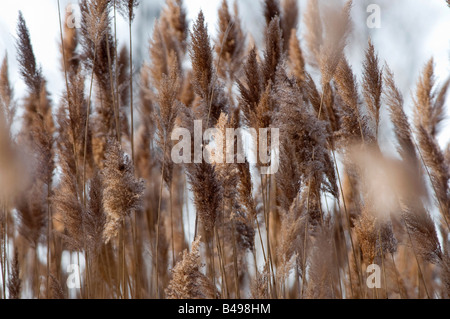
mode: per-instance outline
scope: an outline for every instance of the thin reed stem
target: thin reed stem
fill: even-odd
[[[6,299],[6,272],[7,254],[6,256],[7,250],[7,242],[6,244],[7,238],[7,232],[6,228],[7,222],[7,218],[6,205],[2,200],[2,212],[3,216],[2,225],[2,231],[3,229],[2,237],[1,246],[3,246],[1,250],[1,262],[2,282],[2,286],[3,298]]]
[[[267,200],[264,190],[265,185],[263,179],[263,175],[264,174],[260,173],[260,177],[261,189],[263,201],[263,207],[264,215],[266,230],[267,252],[267,253],[271,276],[273,283],[273,293],[276,297],[276,290],[275,283],[276,283],[273,265],[271,256],[270,247],[270,237],[268,221],[269,215],[267,212],[267,204],[266,200]]]
[[[173,183],[170,183],[169,188],[169,200],[170,212],[171,232],[171,238],[172,258],[172,266],[175,267],[175,254],[174,235],[174,229],[173,212],[172,193],[173,193],[172,186],[173,188]]]
[[[129,38],[130,52],[129,56],[130,62],[129,60],[130,68],[129,74],[130,78],[130,110],[131,130],[130,128],[131,134],[131,142],[132,158],[132,162],[134,166],[135,160],[134,139],[134,116],[133,111],[134,113],[133,104],[133,57],[132,36],[132,22],[130,18],[129,23]]]
[[[116,126],[116,134],[117,140],[120,144],[121,142],[121,134],[119,124],[119,102],[116,98],[114,86],[114,84],[112,72],[112,64],[110,51],[109,40],[109,36],[108,31],[106,35],[107,41],[106,39],[108,65],[108,69],[110,80],[110,84],[111,94]],[[117,65],[116,64],[116,69],[117,69]],[[117,74],[117,70],[116,71]]]
[[[94,51],[94,56],[92,69],[90,83],[89,95],[88,102],[86,118],[86,122],[84,140],[83,162],[83,204],[86,209],[86,169],[87,147],[88,134],[89,126],[89,121],[90,115],[92,94],[94,75],[95,66],[97,49],[97,45],[96,44]]]
[[[227,277],[225,269],[225,259],[224,261],[225,256],[223,252],[222,245],[221,245],[217,229],[217,227],[214,227],[215,238],[218,251],[219,260],[222,276],[222,286],[225,292],[226,298],[229,299],[229,291]]]
[[[161,177],[160,181],[159,200],[158,205],[157,222],[156,243],[156,294],[158,298],[159,296],[159,246],[160,224],[161,207],[162,197],[162,193],[163,189],[164,177],[165,162],[163,159],[162,164]],[[164,154],[165,154],[166,143],[166,139],[164,139],[163,155]]]
[[[236,242],[235,231],[235,223],[236,222],[232,221],[232,233],[233,253],[234,272],[235,280],[234,278],[235,284],[235,297],[238,299],[240,299],[239,279],[238,271],[237,256]]]

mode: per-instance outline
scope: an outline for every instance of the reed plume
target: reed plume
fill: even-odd
[[[383,74],[379,67],[378,55],[377,57],[374,47],[369,39],[368,48],[366,54],[365,61],[363,64],[364,68],[363,77],[363,92],[365,101],[367,106],[373,117],[375,121],[375,132],[378,133],[378,129],[380,120],[380,112],[381,102],[382,84]]]
[[[308,49],[310,56],[310,60],[312,60],[315,65],[318,66],[320,62],[320,55],[323,43],[323,31],[322,22],[318,0],[308,0],[307,6],[306,10],[304,14],[304,19],[308,32],[305,33],[305,39]]]
[[[419,146],[424,163],[428,167],[431,181],[439,206],[442,217],[448,227],[450,216],[450,204],[448,182],[450,178],[449,169],[445,163],[444,156],[436,141],[436,135],[438,131],[438,126],[443,118],[443,108],[442,95],[444,97],[450,83],[447,81],[436,98],[434,91],[434,73],[433,60],[431,59],[426,65],[417,85],[416,96],[414,101],[415,107],[415,126],[417,133]]]
[[[36,63],[35,57],[31,43],[29,32],[21,11],[19,11],[19,15],[17,28],[18,40],[17,39],[18,56],[17,58],[19,63],[20,69],[20,73],[29,89],[31,93],[37,97],[40,95],[43,82],[42,70]]]
[[[245,36],[241,28],[241,24],[237,10],[237,3],[234,4],[234,8],[235,12],[233,17],[230,13],[227,0],[223,0],[218,13],[219,21],[219,34],[216,40],[215,51],[218,59],[217,63],[218,75],[225,79],[229,78],[229,82],[234,80],[234,75],[239,71],[245,48]]]
[[[185,53],[187,48],[187,42],[189,34],[188,29],[188,23],[186,11],[184,5],[183,0],[168,0],[167,5],[162,14],[164,20],[166,20],[169,27],[168,33],[175,39],[178,45],[180,52]]]
[[[208,128],[216,124],[222,111],[226,111],[226,101],[221,84],[217,80],[217,76],[213,64],[213,53],[204,16],[201,10],[193,26],[193,30],[191,34],[190,56],[192,61],[193,73],[193,87],[195,92],[201,100],[201,112]]]
[[[102,177],[104,181],[103,198],[103,204],[106,215],[106,219],[105,228],[103,233],[104,239],[106,243],[118,235],[118,231],[125,218],[132,212],[140,210],[142,203],[141,199],[144,189],[143,182],[135,178],[134,173],[134,168],[129,158],[125,155],[116,141],[110,140],[107,146],[105,166],[102,172]]]
[[[83,227],[85,211],[79,197],[79,191],[80,189],[75,179],[75,175],[70,171],[68,162],[62,162],[60,164],[62,168],[62,178],[60,184],[55,190],[55,194],[52,200],[55,211],[63,212],[65,229],[67,234],[64,238],[72,249],[77,250],[81,250],[84,246],[84,240],[85,236]]]
[[[218,181],[217,174],[215,167],[204,161],[202,163],[196,164],[191,164],[188,168],[188,177],[191,187],[191,189],[194,194],[194,201],[199,218],[207,232],[212,232],[217,219],[218,211],[222,197],[222,188]]]
[[[346,48],[347,39],[352,28],[350,13],[352,5],[352,0],[346,1],[346,3],[340,15],[335,15],[334,13],[330,12],[327,18],[329,22],[328,27],[325,33],[324,44],[320,52],[320,68],[322,76],[322,83],[328,83],[332,78],[343,56],[345,46]]]
[[[192,244],[191,251],[184,250],[182,260],[178,262],[173,270],[173,277],[166,290],[166,294],[169,299],[209,299],[214,298],[218,295],[209,279],[200,271],[201,266],[200,259],[200,237],[197,237]]]
[[[298,82],[297,85],[301,86],[306,77],[305,72],[305,64],[304,55],[298,38],[296,29],[292,29],[289,40],[289,64],[293,74],[296,78]]]

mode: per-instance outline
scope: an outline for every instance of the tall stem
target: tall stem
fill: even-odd
[[[156,290],[157,296],[155,297],[159,298],[159,244],[160,222],[161,209],[162,193],[164,180],[163,178],[164,176],[165,162],[163,159],[162,167],[160,185],[159,199],[158,206],[157,220],[156,247]],[[165,154],[166,142],[166,138],[164,141],[163,154]]]
[[[240,299],[240,292],[238,280],[239,277],[238,274],[237,254],[235,228],[235,223],[233,219],[232,221],[232,228],[233,252],[234,274],[235,278],[235,297],[238,299]]]
[[[84,139],[83,165],[83,202],[85,208],[86,206],[86,167],[87,145],[88,133],[91,103],[93,85],[93,81],[95,66],[97,50],[97,46],[95,46],[94,53],[94,57],[92,70],[90,82],[90,86],[88,104],[86,118],[85,134]]]
[[[51,255],[50,251],[51,245],[50,247],[51,229],[52,219],[50,205],[50,194],[51,188],[50,183],[47,188],[48,189],[47,200],[47,212],[48,224],[47,245],[47,271],[46,286],[47,298],[50,298],[49,293],[49,287],[50,267],[50,259]]]
[[[115,76],[115,94],[116,98],[115,99],[117,102],[117,115],[119,119],[117,124],[118,128],[119,133],[120,131],[119,139],[120,137],[121,138],[120,117],[120,102],[118,90],[118,75],[117,68],[118,64],[117,45],[117,29],[116,8],[116,0],[114,0],[113,9],[114,7],[114,49],[114,56],[116,69]],[[119,140],[120,143],[120,139]]]
[[[117,140],[120,144],[121,142],[121,134],[119,124],[119,103],[118,99],[116,102],[116,100],[113,77],[112,72],[112,64],[110,50],[109,41],[109,37],[108,28],[107,30],[106,40],[107,50],[108,68],[110,80],[110,87],[113,106],[114,116],[115,116],[116,128]],[[117,74],[117,69],[116,71]],[[117,64],[116,67],[117,68]]]
[[[267,251],[267,255],[269,264],[269,272],[270,272],[272,276],[273,286],[273,292],[275,296],[277,295],[276,290],[276,283],[274,269],[271,256],[270,242],[269,221],[269,214],[267,210],[268,206],[266,194],[267,192],[263,191],[266,185],[263,180],[263,175],[260,171],[261,192],[262,190],[263,206],[264,214],[266,230]]]
[[[130,61],[129,65],[130,69],[130,105],[131,127],[131,140],[132,160],[134,166],[135,157],[134,152],[134,125],[133,104],[133,69],[132,48],[132,22],[130,18],[129,23],[129,30],[130,52]]]
[[[169,200],[170,212],[171,228],[171,232],[172,260],[172,266],[174,269],[175,265],[175,254],[174,235],[174,230],[173,213],[172,192],[172,183],[173,185],[172,181],[169,186]]]
[[[7,216],[5,204],[3,203],[2,207],[3,213],[3,217],[2,224],[3,222],[2,229],[3,231],[1,241],[1,245],[4,247],[0,247],[1,255],[1,264],[2,280],[3,298],[6,299],[6,268],[5,263],[7,262],[6,249],[6,238],[7,240],[6,232]]]
[[[218,250],[219,263],[221,268],[222,278],[222,288],[225,290],[226,298],[229,299],[229,292],[227,278],[225,268],[225,259],[224,261],[225,256],[221,245],[218,233],[217,227],[215,225],[214,230],[217,248]]]

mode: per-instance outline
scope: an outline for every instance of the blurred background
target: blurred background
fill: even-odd
[[[361,64],[368,38],[372,38],[382,63],[386,62],[394,72],[398,86],[404,94],[407,114],[411,114],[411,96],[421,69],[430,58],[434,57],[436,74],[438,83],[443,83],[450,75],[450,10],[444,0],[360,0],[354,2],[352,13],[354,25],[354,32],[347,50],[347,56],[357,77],[361,79]],[[16,99],[20,99],[24,95],[25,86],[19,76],[15,51],[16,24],[19,10],[21,10],[27,23],[36,57],[48,82],[49,93],[54,102],[58,102],[64,87],[64,79],[60,67],[58,1],[54,0],[14,0],[0,3],[0,59],[8,53],[10,66],[10,78],[13,84]],[[139,74],[139,69],[143,62],[148,60],[148,42],[151,36],[154,22],[165,2],[164,0],[142,0],[133,25],[135,74]],[[257,44],[262,43],[264,26],[262,0],[236,0],[243,27]],[[215,36],[217,28],[217,13],[221,0],[189,0],[184,2],[191,24],[201,8],[204,12],[211,37]],[[366,21],[370,14],[366,10],[369,4],[378,4],[381,10],[381,27],[371,29],[367,27]],[[128,45],[128,26],[119,15],[118,28],[119,45]],[[69,4],[75,17],[79,15],[78,2],[74,0],[60,0],[62,23]],[[388,142],[390,133],[389,121],[385,121],[383,128],[380,132],[380,141]],[[450,128],[444,129],[438,140],[443,148],[450,139]],[[304,27],[302,17],[298,29],[298,36],[302,41]],[[300,17],[305,8],[307,0],[299,0]],[[395,150],[391,144],[385,142],[384,149],[389,152]],[[322,5],[331,1],[319,1]],[[340,3],[345,1],[333,0],[332,2]],[[227,1],[232,5],[232,0]]]

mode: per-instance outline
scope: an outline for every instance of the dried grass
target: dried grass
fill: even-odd
[[[5,298],[204,298],[446,298],[450,296],[449,222],[450,218],[450,145],[443,149],[437,141],[445,120],[450,80],[436,77],[432,58],[425,66],[417,82],[413,100],[414,111],[413,122],[406,114],[407,106],[390,69],[378,56],[376,42],[368,41],[360,75],[345,54],[347,42],[352,39],[351,0],[336,11],[317,0],[309,0],[301,18],[297,0],[264,0],[261,17],[264,40],[261,47],[253,43],[239,14],[238,4],[223,0],[218,10],[217,38],[212,39],[202,11],[190,27],[183,0],[167,0],[154,27],[149,47],[149,60],[141,67],[133,63],[131,31],[129,49],[116,42],[116,9],[131,26],[140,9],[137,1],[81,0],[81,30],[61,25],[60,62],[66,85],[57,102],[49,99],[46,80],[33,51],[32,40],[22,13],[18,18],[16,58],[26,89],[24,100],[16,100],[6,55],[0,69],[0,297]],[[233,137],[234,151],[249,146],[243,161],[234,153],[234,163],[200,160],[180,165],[173,163],[170,150],[178,142],[170,139],[174,128],[185,127],[191,134],[190,152],[194,150],[194,120],[201,120],[203,130],[215,129],[225,135],[227,128],[279,128],[280,139],[279,160],[279,171],[273,176],[263,176],[261,159],[251,163],[251,152],[260,148],[259,139],[242,142],[242,131]],[[69,291],[65,284],[67,253],[72,264],[83,264],[82,289]],[[390,120],[394,134],[389,137],[399,156],[392,158],[384,153],[378,131]],[[367,266],[374,263],[380,266],[382,282],[378,290],[366,286]],[[215,150],[216,140],[202,141],[201,150],[225,151],[230,145]],[[139,82],[139,95],[133,96],[133,83]],[[389,118],[381,116],[386,108]]]

